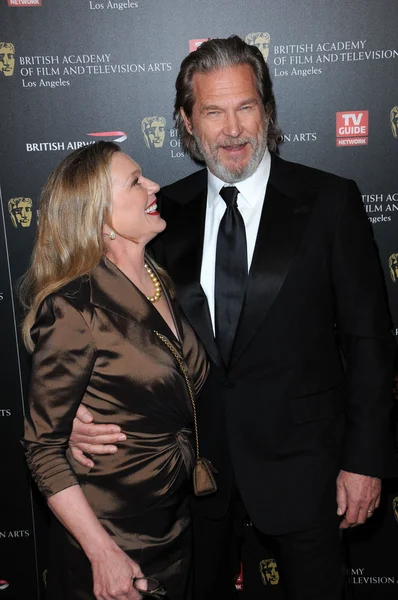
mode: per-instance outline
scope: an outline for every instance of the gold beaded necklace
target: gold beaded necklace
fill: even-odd
[[[150,302],[155,303],[161,298],[162,294],[162,290],[160,282],[158,278],[151,268],[145,262],[144,266],[154,286],[154,292],[153,296],[147,296],[147,298]]]

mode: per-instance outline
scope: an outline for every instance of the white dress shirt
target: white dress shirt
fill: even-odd
[[[226,204],[219,194],[222,187],[231,185],[220,180],[208,170],[208,187],[203,248],[200,283],[206,295],[208,303],[214,332],[215,330],[215,305],[214,301],[216,245],[219,226],[226,209]],[[239,191],[237,203],[245,225],[247,246],[247,261],[249,271],[251,266],[265,194],[270,172],[271,160],[270,153],[266,149],[263,159],[254,174],[248,178],[234,185]]]

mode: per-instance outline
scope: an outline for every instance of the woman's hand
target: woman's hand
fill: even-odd
[[[73,485],[49,497],[48,504],[55,515],[74,537],[78,541],[89,560],[93,571],[94,591],[96,600],[141,600],[141,595],[133,586],[133,578],[144,576],[138,564],[131,560],[123,550],[118,547],[95,515],[79,485]]]
[[[97,600],[139,600],[143,597],[133,586],[133,578],[144,576],[139,565],[132,560],[118,547],[113,543],[111,547],[104,549],[90,559],[93,573],[94,589],[94,594]]]

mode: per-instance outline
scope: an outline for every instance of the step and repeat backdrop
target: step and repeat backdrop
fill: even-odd
[[[182,59],[206,39],[237,34],[261,49],[273,77],[279,123],[285,133],[280,156],[357,180],[365,209],[374,230],[390,301],[394,332],[398,337],[398,40],[397,36],[398,6],[397,0],[352,0],[346,3],[326,0],[195,0],[0,0],[0,195],[0,322],[1,326],[0,465],[0,599],[28,600],[45,599],[47,511],[26,472],[20,447],[29,365],[18,336],[19,309],[13,288],[27,266],[38,220],[38,200],[41,188],[53,167],[70,151],[100,139],[115,140],[141,165],[145,174],[165,185],[199,168],[184,152],[172,119],[175,80]],[[382,506],[368,524],[346,534],[347,578],[354,599],[395,598],[398,593],[398,481],[388,481],[385,486]],[[242,571],[236,581],[242,598],[283,598],[275,556],[258,549],[252,529],[249,525],[242,551]],[[263,485],[272,485],[265,475]],[[398,376],[395,392],[398,401]]]

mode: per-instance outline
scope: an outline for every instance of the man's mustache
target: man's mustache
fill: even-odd
[[[222,148],[232,148],[241,146],[247,144],[247,143],[252,144],[252,139],[250,138],[245,139],[243,138],[234,138],[233,140],[219,143],[221,142],[215,144],[215,149]]]

